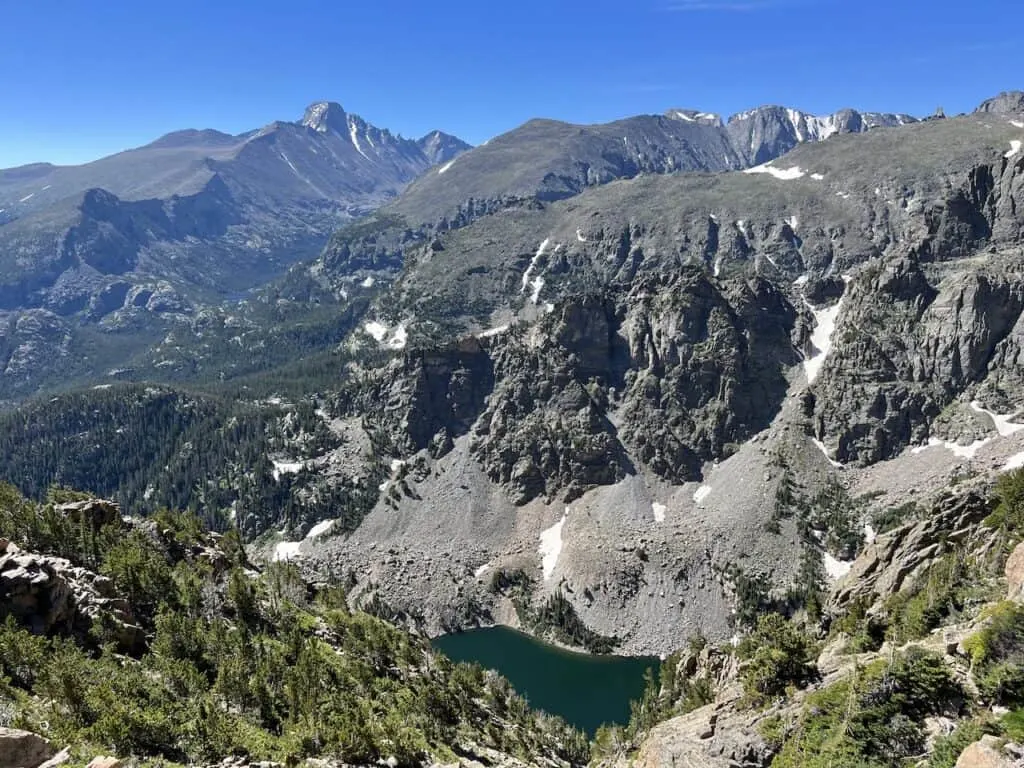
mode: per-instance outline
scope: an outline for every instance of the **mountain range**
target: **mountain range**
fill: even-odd
[[[473,150],[435,133],[418,143],[398,139],[327,103],[312,105],[300,123],[277,123],[241,137],[187,131],[95,164],[116,190],[87,189],[62,247],[69,268],[41,292],[43,306],[11,306],[5,343],[9,401],[30,392],[44,370],[64,388],[78,375],[101,388],[125,378],[219,387],[207,395],[148,389],[101,392],[17,410],[5,428],[9,472],[38,489],[62,477],[84,478],[69,455],[25,467],[22,441],[68,428],[47,425],[55,412],[75,413],[67,439],[138,435],[130,500],[203,505],[222,517],[228,504],[249,537],[280,527],[298,533],[322,520],[326,498],[353,508],[342,516],[352,535],[326,543],[345,550],[313,560],[361,562],[367,540],[394,541],[430,560],[457,542],[449,557],[474,572],[512,556],[527,519],[576,528],[575,503],[608,525],[606,534],[566,545],[569,582],[631,572],[634,548],[601,555],[609,536],[666,549],[664,563],[644,565],[645,579],[665,583],[657,598],[623,612],[606,598],[580,608],[583,617],[637,652],[664,649],[648,620],[675,634],[700,616],[711,636],[728,632],[725,596],[697,586],[725,562],[745,561],[772,583],[785,583],[793,574],[775,563],[781,550],[800,546],[792,529],[769,538],[752,535],[764,523],[748,506],[775,488],[779,475],[760,463],[832,469],[905,461],[914,446],[988,440],[985,419],[1015,406],[1018,292],[1020,122],[1010,95],[986,102],[975,115],[930,120],[845,111],[821,118],[770,106],[728,119],[684,108],[593,127],[534,120]],[[232,250],[233,228],[300,219],[301,203],[361,193],[380,202],[424,166],[428,168],[395,199],[331,235],[319,256],[258,287],[240,301],[183,292],[186,257],[160,258],[186,220],[194,228],[217,195],[244,223],[179,239],[201,259],[219,247],[242,259],[254,249]],[[427,606],[426,622],[442,622],[455,601],[444,582],[406,582],[383,578],[389,604]],[[668,578],[679,561],[702,552],[695,539],[679,549],[674,528],[642,521],[684,514],[688,536],[717,541],[715,550],[690,563],[703,580]],[[152,412],[204,414],[196,425],[155,441],[134,421]],[[719,503],[711,478],[737,462],[765,483],[734,483]],[[29,212],[0,228],[5,237],[64,209],[28,199]],[[234,445],[224,430],[244,417],[264,424],[260,440]],[[202,503],[159,474],[171,466],[214,494]],[[299,402],[252,400],[268,373]],[[197,465],[184,452],[201,437],[217,458],[196,477]],[[98,493],[129,492],[116,471],[95,475]],[[230,476],[250,472],[253,448],[265,454],[244,492]],[[83,291],[95,278],[98,294],[57,305],[61,291]],[[450,519],[423,518],[423,499]],[[154,167],[168,199],[130,197],[155,194]],[[84,171],[52,169],[53,183]],[[214,267],[194,262],[198,275],[210,280]],[[241,270],[224,255],[219,267]]]
[[[820,118],[782,107],[763,107],[728,118],[683,108],[591,127],[537,119],[472,149],[444,134],[402,141],[326,103],[310,106],[303,119],[238,137],[188,131],[97,163],[88,186],[71,192],[82,169],[26,168],[0,173],[0,199],[23,205],[0,226],[5,271],[0,475],[38,499],[53,485],[73,485],[143,511],[182,506],[244,538],[254,558],[295,563],[311,583],[344,583],[346,600],[427,635],[503,623],[567,645],[665,657],[679,687],[650,694],[701,716],[657,725],[639,754],[647,766],[689,760],[695,765],[800,765],[820,735],[807,713],[834,712],[836,740],[881,733],[891,741],[856,743],[871,767],[940,753],[925,729],[960,728],[983,707],[1024,706],[1017,644],[973,652],[968,638],[995,626],[1017,635],[1019,582],[1010,554],[1024,536],[1015,471],[1024,468],[1024,93],[986,99],[971,115],[920,118],[845,110]],[[772,664],[781,655],[801,662],[755,680],[753,659]],[[914,697],[919,673],[955,712]],[[894,690],[918,709],[878,714]],[[628,764],[632,748],[620,743],[605,765]],[[855,713],[892,727],[850,725]]]

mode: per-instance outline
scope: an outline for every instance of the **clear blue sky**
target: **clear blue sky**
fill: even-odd
[[[846,106],[927,114],[941,104],[950,113],[967,110],[1000,90],[1024,88],[1019,0],[573,0],[458,0],[423,2],[408,0],[174,0],[0,0],[0,168],[34,161],[81,162],[148,141],[173,129],[212,127],[235,133],[279,119],[297,119],[307,103],[328,98],[382,127],[413,137],[439,127],[477,143],[539,115],[577,122],[597,122],[681,105],[727,114],[761,104],[780,103],[818,113]]]

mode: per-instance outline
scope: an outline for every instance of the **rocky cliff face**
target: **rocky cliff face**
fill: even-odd
[[[1024,160],[1013,149],[1021,133],[1015,118],[974,116],[902,126],[898,143],[883,129],[806,145],[754,172],[701,176],[647,176],[586,191],[568,201],[508,208],[388,251],[380,231],[349,251],[349,261],[372,248],[389,253],[380,272],[394,282],[367,318],[390,332],[400,327],[415,348],[384,373],[376,391],[390,392],[367,422],[388,434],[396,459],[422,463],[347,544],[302,547],[317,564],[336,557],[355,563],[370,594],[419,610],[436,632],[432,603],[468,605],[466,624],[508,614],[486,587],[487,569],[523,569],[535,577],[534,600],[564,589],[584,622],[631,650],[668,651],[668,635],[681,625],[723,640],[735,629],[727,608],[737,589],[730,563],[785,590],[797,577],[797,507],[809,505],[811,519],[826,520],[833,486],[869,499],[889,485],[879,500],[848,503],[846,545],[814,544],[833,578],[845,569],[875,517],[959,476],[1013,465],[1020,445],[1016,327],[1023,307],[1017,269],[1022,238],[1017,211]],[[414,509],[425,502],[435,511],[431,521],[466,546],[450,557],[451,583],[400,578],[356,552],[370,540],[429,553],[432,539]],[[475,335],[470,359],[446,350],[436,376],[422,372],[439,339],[458,333]],[[478,501],[466,512],[446,474]],[[920,487],[892,480],[904,472],[923,472]],[[495,521],[484,536],[471,533],[484,514]],[[375,338],[364,331],[350,343],[374,346]],[[560,553],[543,560],[556,531]],[[834,523],[814,523],[824,543]]]

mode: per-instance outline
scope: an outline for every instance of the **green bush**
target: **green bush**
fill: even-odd
[[[802,687],[815,678],[817,671],[814,663],[815,651],[813,643],[790,622],[780,615],[773,613],[760,616],[753,632],[744,639],[738,648],[740,656],[746,660],[742,668],[740,676],[748,703],[757,706],[765,704],[784,694],[789,686]]]

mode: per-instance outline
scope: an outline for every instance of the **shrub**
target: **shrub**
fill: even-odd
[[[812,642],[791,623],[779,614],[773,613],[760,616],[754,630],[740,645],[739,652],[747,661],[741,672],[741,679],[748,702],[754,705],[762,705],[783,694],[789,685],[802,687],[813,679],[817,673],[814,663],[814,648]]]

